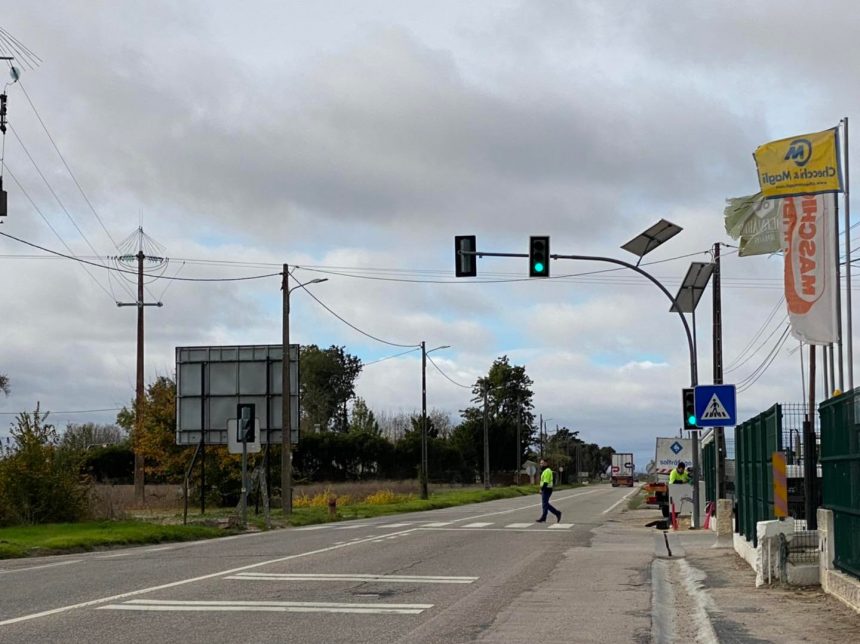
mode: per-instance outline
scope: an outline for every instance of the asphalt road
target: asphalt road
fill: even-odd
[[[528,641],[531,624],[554,618],[552,609],[540,614],[545,580],[559,576],[574,555],[585,565],[600,560],[590,556],[594,533],[616,512],[630,489],[601,486],[556,492],[552,501],[563,513],[562,522],[533,523],[539,512],[539,496],[509,499],[442,510],[236,536],[214,540],[44,558],[0,562],[0,642],[333,642],[402,642]],[[555,605],[577,610],[577,584],[587,594],[589,586],[611,578],[597,571],[572,585],[571,597],[554,597]],[[599,607],[590,606],[578,619],[598,632],[605,626]],[[524,605],[537,606],[537,610],[517,611]]]

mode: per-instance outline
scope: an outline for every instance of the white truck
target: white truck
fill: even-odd
[[[634,462],[632,453],[616,453],[612,455],[610,477],[612,487],[622,486],[633,487],[635,478],[634,473]]]

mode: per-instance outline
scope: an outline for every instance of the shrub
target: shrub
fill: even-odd
[[[10,453],[0,460],[0,525],[45,523],[78,521],[87,515],[88,486],[80,478],[80,457],[77,452],[58,448],[58,436],[53,426],[46,423],[38,408],[32,414],[24,412],[17,417],[17,426],[11,429],[15,444]]]

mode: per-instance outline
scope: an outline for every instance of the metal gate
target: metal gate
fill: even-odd
[[[834,523],[835,566],[856,577],[860,577],[860,426],[858,422],[860,418],[860,390],[856,389],[835,398],[822,402],[819,407],[822,427],[821,436],[821,458],[823,485],[823,505],[834,513]]]
[[[757,522],[774,519],[772,472],[772,453],[782,449],[782,405],[776,404],[768,410],[735,427],[737,517],[737,530],[749,541],[757,546]]]

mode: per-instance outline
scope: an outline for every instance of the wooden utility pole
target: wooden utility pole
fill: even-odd
[[[138,251],[135,255],[125,255],[117,257],[119,261],[129,263],[134,260],[137,264],[137,301],[130,303],[117,302],[117,307],[137,306],[137,351],[136,374],[135,425],[132,440],[134,455],[134,478],[135,502],[141,506],[145,500],[144,458],[141,443],[144,421],[144,306],[163,306],[162,302],[146,303],[144,299],[144,261],[163,263],[165,258],[161,257],[147,256],[143,251],[143,229],[139,226],[138,231],[139,240]]]

